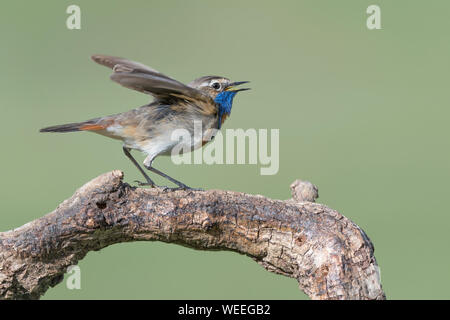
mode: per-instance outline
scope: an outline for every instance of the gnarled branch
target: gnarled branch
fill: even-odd
[[[123,172],[114,171],[102,175],[84,185],[69,199],[60,204],[56,210],[19,228],[0,233],[0,298],[7,299],[39,298],[48,288],[61,282],[68,267],[75,264],[90,251],[98,250],[115,243],[143,240],[175,243],[201,250],[232,250],[250,257],[269,271],[297,279],[302,290],[313,299],[384,299],[377,264],[373,253],[374,249],[369,239],[359,227],[341,214],[323,205],[312,202],[317,196],[317,188],[307,182],[297,181],[292,184],[293,198],[285,201],[273,200],[260,196],[228,191],[213,190],[205,191],[150,189],[135,188],[123,182]]]

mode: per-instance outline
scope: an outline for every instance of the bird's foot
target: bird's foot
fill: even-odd
[[[136,182],[140,187],[145,186],[150,186],[152,188],[158,187],[152,182],[143,182],[136,180],[133,181]]]
[[[160,186],[152,182],[142,182],[137,180],[133,180],[141,187],[145,186],[149,186],[152,188],[158,188],[163,189],[161,190],[165,192],[168,191],[186,190],[190,191],[204,191],[204,189],[198,188],[192,188],[186,185],[180,185],[176,187]]]
[[[192,188],[188,186],[184,185],[182,186],[173,187],[163,186],[157,186],[155,187],[161,188],[164,192],[169,191],[185,190],[190,191],[204,191],[203,189],[199,188]]]
[[[200,191],[204,191],[203,189],[199,188],[193,188],[183,184],[181,184],[177,187],[175,187],[175,190],[183,190]]]

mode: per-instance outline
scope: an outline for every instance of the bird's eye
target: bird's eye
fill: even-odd
[[[215,82],[211,84],[211,87],[216,90],[218,90],[222,87],[221,86],[219,82]]]

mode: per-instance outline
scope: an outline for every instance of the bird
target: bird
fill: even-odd
[[[39,132],[51,132],[62,133],[82,131],[91,132],[122,141],[123,152],[145,178],[145,182],[135,181],[141,186],[158,187],[131,154],[132,149],[142,152],[146,155],[143,166],[150,171],[168,180],[178,186],[172,189],[194,189],[157,169],[152,165],[155,158],[161,155],[170,155],[172,151],[179,142],[172,138],[172,133],[178,129],[185,129],[193,138],[195,122],[201,123],[202,133],[201,142],[191,139],[190,151],[201,147],[214,138],[213,130],[220,130],[224,122],[230,116],[234,97],[238,92],[251,89],[236,87],[250,81],[243,81],[231,82],[228,78],[220,76],[203,76],[192,81],[186,85],[153,69],[141,63],[119,57],[98,54],[90,56],[94,62],[112,69],[110,79],[125,87],[153,96],[153,101],[140,107],[122,113],[96,118],[81,122],[70,123],[42,128]]]

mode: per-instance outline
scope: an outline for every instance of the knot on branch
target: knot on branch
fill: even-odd
[[[315,200],[319,197],[318,192],[318,188],[310,182],[297,179],[290,185],[292,197],[294,201],[299,202],[315,202]]]

